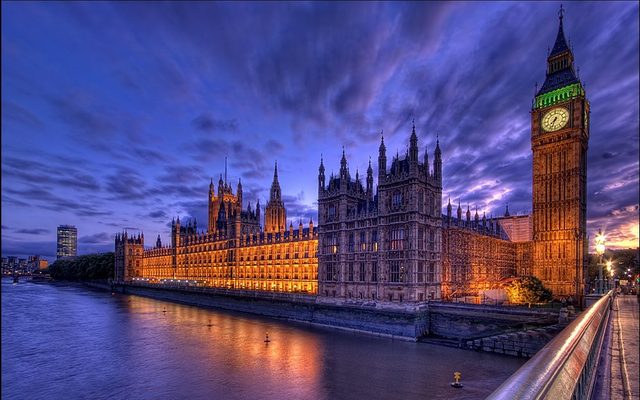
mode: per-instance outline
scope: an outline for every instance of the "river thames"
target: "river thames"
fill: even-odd
[[[526,361],[510,357],[339,331],[238,313],[194,307],[135,296],[88,290],[83,287],[22,282],[17,284],[2,279],[2,399],[422,399],[482,399]],[[464,389],[450,387],[454,371],[461,371]],[[263,342],[268,332],[271,343]]]

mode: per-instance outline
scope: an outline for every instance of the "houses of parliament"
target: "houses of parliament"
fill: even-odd
[[[532,214],[511,216],[507,208],[501,217],[491,218],[450,202],[443,206],[442,151],[437,140],[432,153],[419,146],[415,125],[409,129],[409,146],[406,155],[388,158],[383,137],[380,143],[375,175],[370,161],[363,184],[358,173],[353,178],[343,151],[338,175],[326,176],[324,162],[321,157],[318,173],[318,227],[311,221],[288,226],[276,164],[269,198],[262,216],[259,202],[254,207],[244,201],[241,182],[237,183],[235,194],[229,182],[221,176],[216,187],[210,182],[208,197],[208,223],[205,231],[199,231],[195,220],[185,223],[177,219],[171,224],[171,244],[163,245],[158,237],[154,248],[145,248],[144,235],[117,234],[115,241],[115,278],[120,282],[139,280],[158,283],[184,281],[204,286],[253,291],[301,292],[316,295],[316,301],[344,304],[402,304],[414,306],[426,301],[480,295],[484,291],[498,288],[506,278],[535,275],[558,297],[583,298],[587,251],[586,228],[586,159],[589,135],[589,104],[582,84],[575,73],[573,53],[565,41],[562,10],[556,40],[548,55],[545,81],[533,99],[531,113],[531,146],[533,154]]]

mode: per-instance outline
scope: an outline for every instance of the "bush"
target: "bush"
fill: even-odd
[[[538,278],[531,276],[524,276],[519,278],[515,278],[503,286],[505,290],[510,303],[517,304],[528,304],[529,306],[533,303],[549,302],[552,298],[552,294],[550,290],[546,288]]]
[[[58,260],[49,266],[49,273],[53,279],[66,280],[105,280],[113,278],[114,264],[114,252],[108,252],[110,253],[93,254]]]

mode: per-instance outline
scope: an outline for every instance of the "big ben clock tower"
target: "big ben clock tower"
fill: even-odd
[[[584,297],[587,255],[586,224],[586,168],[589,131],[589,104],[583,87],[574,70],[574,57],[566,41],[563,30],[563,10],[561,6],[559,14],[559,28],[555,43],[547,59],[546,79],[542,87],[536,94],[531,113],[531,135],[533,158],[533,274],[543,281],[544,285],[553,291],[554,296],[572,297],[581,302]]]

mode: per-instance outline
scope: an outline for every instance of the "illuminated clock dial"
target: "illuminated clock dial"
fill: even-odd
[[[556,131],[562,128],[567,124],[569,117],[569,112],[565,108],[559,107],[551,110],[545,114],[542,120],[542,126],[545,131],[550,132]]]

